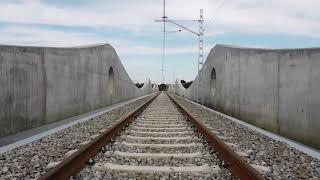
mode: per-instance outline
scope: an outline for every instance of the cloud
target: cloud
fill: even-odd
[[[85,33],[67,32],[49,29],[40,28],[32,27],[28,27],[15,25],[13,26],[7,26],[0,28],[0,32],[4,36],[0,36],[0,40],[1,44],[24,45],[40,46],[63,47],[78,46],[92,44],[103,43],[98,35],[91,33]]]
[[[0,34],[5,34],[5,36],[0,36],[0,42],[3,44],[19,45],[23,45],[58,47],[67,47],[80,46],[92,44],[108,43],[115,47],[116,51],[122,56],[133,55],[162,55],[162,47],[140,45],[133,40],[127,39],[112,38],[108,38],[107,42],[100,36],[94,33],[90,33],[68,32],[61,30],[56,30],[33,27],[27,27],[19,25],[13,25],[11,26],[7,26],[3,28],[0,28]],[[174,47],[166,48],[165,53],[169,55],[172,54],[180,54],[197,53],[197,46],[190,46],[188,47]],[[209,47],[205,48],[205,52],[209,52]]]
[[[0,44],[6,44],[44,46],[78,46],[108,42],[114,47],[128,69],[128,73],[135,79],[142,81],[148,76],[161,83],[160,68],[162,49],[161,45],[162,33],[162,24],[153,22],[162,16],[162,0],[119,0],[115,1],[107,0],[72,0],[68,1],[58,0],[0,0]],[[320,7],[320,0],[267,0],[225,0],[222,7],[218,9],[223,0],[167,0],[167,15],[173,19],[199,19],[199,9],[204,7],[205,24],[206,28],[205,35],[205,54],[207,54],[216,41],[229,35],[240,36],[244,33],[247,37],[254,35],[256,47],[266,42],[263,38],[267,34],[272,34],[279,37],[279,41],[284,40],[283,36],[290,37],[298,36],[302,39],[320,39],[320,12],[317,7]],[[193,59],[197,56],[198,46],[196,38],[192,38],[189,32],[184,31],[180,33],[168,36],[168,41],[166,52],[169,58],[186,61]],[[184,70],[177,70],[176,76],[190,81],[196,74],[195,67],[190,67],[185,65]],[[179,22],[195,30],[199,29],[198,24],[182,21]],[[177,66],[168,61],[168,69],[173,72]],[[154,68],[149,72],[138,71],[139,67]],[[178,28],[168,24],[168,30],[175,30]],[[166,74],[166,79],[172,79],[172,75]],[[230,39],[225,39],[224,43],[228,43]]]
[[[120,27],[126,25],[138,25],[150,23],[148,15],[152,14],[155,15],[154,7],[148,7],[149,3],[145,3],[143,7],[138,7],[138,4],[129,1],[124,4],[109,2],[105,1],[88,7],[76,6],[69,6],[65,7],[61,6],[56,6],[43,3],[39,0],[24,1],[19,1],[15,3],[1,2],[0,5],[0,11],[1,13],[0,20],[5,22],[26,23],[51,24],[52,25],[79,26],[104,27]]]
[[[208,27],[222,29],[231,32],[237,32],[278,34],[295,35],[302,35],[312,37],[320,37],[319,33],[320,29],[320,24],[318,23],[320,19],[320,11],[317,12],[314,7],[320,7],[320,1],[312,0],[301,1],[295,0],[286,0],[278,1],[274,0],[266,1],[259,1],[239,0],[237,1],[233,1],[226,3],[223,9],[216,17],[213,22],[214,23]]]
[[[131,46],[121,47],[117,48],[119,52],[121,52],[122,55],[161,55],[163,50],[163,48],[146,46],[141,46],[137,45],[139,46]],[[165,49],[165,53],[166,55],[175,54],[182,54],[197,53],[198,49],[194,46],[190,46],[191,47],[168,48]]]
[[[198,9],[204,8],[205,12],[205,20],[208,20],[207,33],[214,36],[216,31],[221,32],[244,32],[267,33],[279,33],[297,35],[303,35],[313,37],[319,37],[320,26],[319,21],[320,17],[320,13],[316,7],[320,7],[320,1],[316,0],[307,0],[303,1],[299,0],[271,0],[267,1],[261,0],[256,1],[248,0],[227,0],[222,8],[218,10],[216,8],[221,4],[221,0],[195,0],[191,1],[179,0],[171,0],[167,2],[167,13],[169,17],[181,19],[197,19],[199,15]],[[48,4],[39,0],[19,0],[14,2],[4,1],[0,3],[0,21],[6,22],[47,24],[71,26],[106,27],[114,27],[133,30],[138,32],[147,27],[159,27],[152,21],[162,16],[162,0],[139,0],[131,1],[127,0],[109,1],[96,0],[83,4],[79,3],[75,6],[65,6],[61,3],[56,5],[52,3]],[[183,3],[183,8],[180,7]]]

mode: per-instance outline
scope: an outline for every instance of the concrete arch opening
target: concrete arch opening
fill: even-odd
[[[144,85],[144,83],[135,83],[136,86],[141,89]]]
[[[214,97],[216,94],[216,71],[214,67],[213,67],[211,72],[210,79],[210,93],[211,97]]]
[[[109,68],[108,79],[108,92],[111,96],[113,94],[114,90],[114,72],[112,67]]]

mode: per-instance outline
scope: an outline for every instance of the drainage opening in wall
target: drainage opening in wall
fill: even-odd
[[[212,97],[214,97],[216,93],[216,71],[214,67],[213,67],[211,72],[210,81],[210,92]]]
[[[108,90],[111,96],[113,94],[114,88],[114,72],[112,67],[109,68],[108,79]]]

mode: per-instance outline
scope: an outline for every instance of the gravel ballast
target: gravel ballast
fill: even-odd
[[[85,122],[77,124],[68,128],[62,130],[33,142],[16,148],[7,152],[0,154],[0,179],[36,179],[47,172],[51,168],[55,166],[68,156],[75,152],[83,145],[88,143],[102,132],[107,130],[110,126],[136,108],[154,96],[155,95],[151,95],[112,110],[100,116],[91,119]]]
[[[78,174],[71,179],[234,179],[229,170],[224,167],[224,162],[219,159],[215,151],[208,147],[207,143],[196,131],[186,117],[181,114],[165,93],[161,93],[130,125],[115,138],[113,143],[105,146],[104,151],[100,153],[93,159],[95,163],[87,166]],[[172,131],[169,129],[179,127],[182,131]]]
[[[241,156],[267,179],[314,179],[312,180],[320,179],[320,161],[290,146],[283,142],[278,141],[250,129],[242,125],[232,121],[226,117],[190,102],[176,95],[172,95],[174,99],[178,101],[182,105],[196,118],[200,120],[206,125],[225,142],[229,143],[235,151],[238,151]]]

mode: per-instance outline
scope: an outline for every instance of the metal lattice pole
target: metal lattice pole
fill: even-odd
[[[163,24],[163,45],[162,60],[161,70],[162,74],[162,82],[164,85],[164,66],[165,50],[165,46],[166,30],[166,17],[167,19],[165,12],[166,14],[165,4],[165,0],[163,0],[163,14],[162,18]]]
[[[204,54],[204,45],[203,47],[204,41],[203,43],[204,39],[204,30],[203,21],[204,23],[203,14],[203,9],[201,9],[200,12],[199,29],[199,54],[198,63],[199,61],[198,71],[202,71],[201,70],[203,64]]]
[[[204,90],[201,84],[201,79],[202,81],[201,74],[200,74],[204,61],[204,42],[204,26],[203,24],[204,20],[203,13],[203,9],[200,9],[199,29],[199,34],[198,38],[199,38],[198,61],[198,71],[199,79],[197,95],[197,103],[199,103],[199,99],[200,99],[200,103],[203,103],[204,99]],[[201,98],[198,97],[201,96]]]
[[[199,24],[199,31],[197,32],[187,27],[176,22],[177,20],[173,20],[168,18],[165,13],[165,0],[163,0],[163,15],[161,20],[155,20],[155,22],[163,22],[164,24],[163,35],[164,36],[163,41],[163,47],[162,66],[161,70],[162,72],[162,80],[164,84],[164,67],[163,69],[164,63],[164,57],[165,41],[166,29],[166,25],[165,23],[168,22],[173,24],[197,36],[198,36],[199,41],[199,45],[198,64],[198,75],[199,79],[198,86],[197,90],[194,91],[194,95],[196,96],[196,100],[198,104],[199,102],[199,95],[202,87],[201,86],[201,79],[200,74],[204,61],[204,35],[204,22],[203,9],[200,9],[200,19],[196,20]],[[201,102],[205,101],[204,100],[204,88],[201,94]],[[176,32],[180,32],[181,30],[177,31],[173,31]],[[189,21],[193,21],[195,20],[191,20]]]

